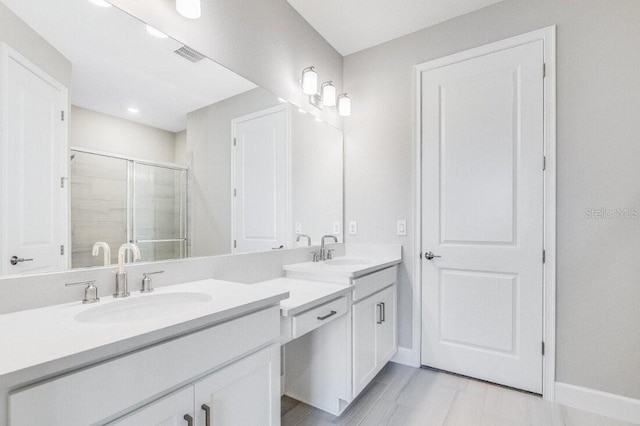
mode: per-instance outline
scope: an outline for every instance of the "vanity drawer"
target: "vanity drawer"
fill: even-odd
[[[353,299],[354,303],[367,297],[390,285],[396,283],[397,279],[397,265],[374,273],[357,278],[352,280],[353,286]]]
[[[325,324],[330,322],[346,313],[348,309],[347,297],[341,297],[339,298],[319,306],[293,317],[293,329],[292,333],[294,339],[299,337]]]

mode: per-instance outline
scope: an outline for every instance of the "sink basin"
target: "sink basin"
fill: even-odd
[[[351,266],[364,265],[370,263],[370,261],[361,259],[345,258],[341,259],[325,260],[325,264],[329,265],[338,266]]]
[[[203,305],[213,300],[210,295],[202,293],[170,293],[166,294],[161,294],[147,295],[120,300],[116,300],[110,303],[93,307],[85,311],[79,313],[73,318],[77,321],[87,323],[123,323],[140,321],[152,319],[159,316],[165,316],[177,314]]]

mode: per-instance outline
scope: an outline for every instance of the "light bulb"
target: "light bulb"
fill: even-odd
[[[327,107],[332,107],[336,105],[336,88],[331,81],[329,81],[322,84],[321,88],[322,104]]]
[[[337,106],[339,115],[344,117],[346,116],[350,116],[351,114],[351,100],[347,94],[343,93],[343,94],[339,95],[337,99],[338,106],[337,104]]]
[[[308,95],[312,95],[317,93],[318,75],[313,66],[304,69],[302,75],[302,92]]]
[[[179,14],[187,18],[191,19],[195,19],[200,18],[201,14],[201,5],[200,0],[176,0],[176,9]]]

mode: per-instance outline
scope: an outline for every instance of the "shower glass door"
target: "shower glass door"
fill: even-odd
[[[71,190],[72,268],[103,265],[103,255],[92,256],[93,244],[100,241],[108,243],[111,248],[111,264],[117,263],[118,248],[125,242],[135,242],[141,250],[141,261],[152,261],[183,258],[188,256],[187,221],[187,195],[188,173],[186,168],[131,159],[119,155],[74,148],[71,152]],[[127,261],[131,261],[129,252]]]
[[[183,258],[187,255],[186,202],[187,170],[154,165],[134,161],[133,198],[133,214],[132,218],[133,240],[140,248],[142,260],[147,261]]]

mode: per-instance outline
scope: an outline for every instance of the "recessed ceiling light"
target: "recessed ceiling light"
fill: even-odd
[[[162,32],[149,25],[146,25],[146,29],[149,34],[155,37],[163,39],[168,38],[168,36]]]
[[[107,7],[111,7],[112,5],[104,0],[88,0],[92,3],[97,6],[107,8]]]
[[[127,109],[129,113],[136,114],[139,112],[139,109],[134,107],[130,107]]]

